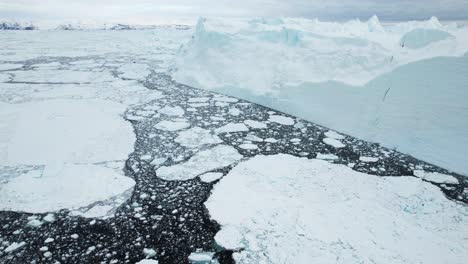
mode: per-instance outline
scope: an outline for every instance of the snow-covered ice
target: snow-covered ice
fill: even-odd
[[[126,177],[112,169],[106,168],[98,165],[84,164],[77,165],[73,164],[62,164],[58,163],[57,165],[49,164],[42,170],[28,172],[12,179],[0,187],[0,191],[1,210],[23,211],[33,213],[43,213],[67,208],[70,209],[84,207],[96,201],[102,201],[118,195],[132,188],[136,182],[130,178]]]
[[[150,73],[149,66],[145,64],[137,63],[131,63],[121,66],[118,70],[118,71],[123,73],[119,76],[125,79],[142,80],[144,80]]]
[[[346,146],[345,144],[344,144],[340,141],[336,139],[332,138],[324,138],[323,141],[325,144],[333,146],[335,148],[342,148]]]
[[[149,259],[146,259],[142,260],[136,263],[137,264],[156,264],[160,263],[156,260]]]
[[[255,102],[371,142],[376,142],[453,171],[468,175],[468,164],[465,160],[465,153],[468,146],[468,111],[466,106],[468,74],[468,27],[439,22],[436,17],[429,20],[382,24],[376,16],[366,21],[354,20],[342,23],[303,19],[244,19],[238,20],[200,19],[192,39],[180,50],[172,73],[175,80],[188,85],[218,92]]]
[[[213,193],[205,204],[212,218],[221,224],[222,228],[215,238],[219,246],[240,251],[233,253],[236,263],[437,263],[463,263],[468,251],[468,247],[465,242],[467,230],[467,206],[448,200],[438,188],[413,177],[378,177],[354,171],[345,166],[333,164],[321,160],[301,158],[283,154],[271,156],[257,156],[238,164],[215,186]]]
[[[458,183],[458,180],[454,177],[453,176],[435,172],[428,172],[421,170],[416,170],[413,172],[415,176],[425,180],[437,183],[441,183],[456,184]]]
[[[230,123],[222,127],[216,129],[215,132],[218,134],[224,133],[239,132],[249,131],[249,128],[245,125],[242,123]]]
[[[376,157],[372,157],[362,156],[358,159],[363,162],[373,163],[378,161],[380,159]]]
[[[190,128],[190,123],[186,120],[181,119],[179,120],[166,120],[162,121],[157,124],[156,123],[156,128],[161,130],[168,131],[176,131],[188,128],[189,126]]]
[[[212,145],[222,143],[222,141],[219,137],[209,130],[204,129],[199,127],[194,127],[187,130],[180,132],[174,141],[186,147],[191,148],[200,148],[206,145]]]
[[[289,117],[282,116],[276,115],[272,115],[269,117],[269,121],[284,125],[294,125],[295,123],[294,119],[293,119]]]
[[[252,120],[248,120],[244,121],[245,124],[250,127],[254,129],[263,129],[267,128],[267,124],[263,122]]]
[[[170,116],[183,116],[185,112],[181,107],[177,106],[176,107],[166,106],[158,111],[159,113]]]
[[[242,159],[242,156],[233,147],[225,145],[220,145],[209,149],[198,152],[187,161],[183,163],[170,166],[169,167],[165,166],[159,168],[156,172],[158,177],[167,180],[175,180],[182,181],[194,178],[203,173],[228,166]]]
[[[206,173],[200,176],[201,181],[209,183],[217,180],[223,177],[223,173],[213,172],[208,172],[210,173]]]

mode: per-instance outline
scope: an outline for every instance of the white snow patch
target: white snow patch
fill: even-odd
[[[435,172],[428,172],[421,170],[415,170],[413,173],[415,176],[431,182],[440,183],[457,184],[459,183],[457,178],[453,177],[453,176]]]
[[[215,237],[217,243],[225,248],[236,250],[244,249],[234,253],[234,259],[238,263],[363,263],[367,262],[384,263],[429,263],[464,263],[468,246],[464,243],[466,239],[468,215],[466,206],[447,199],[437,187],[413,177],[378,177],[354,171],[346,166],[333,164],[319,160],[302,158],[282,154],[271,156],[257,156],[236,166],[214,187],[212,195],[205,204],[212,218],[223,227]]]
[[[194,127],[187,130],[180,132],[177,137],[174,141],[178,143],[183,146],[190,148],[199,148],[205,145],[212,145],[222,143],[222,140],[218,136],[213,134],[210,130],[208,130],[198,127]]]
[[[192,179],[205,172],[210,171],[228,166],[240,160],[243,157],[232,147],[224,145],[219,145],[207,150],[201,151],[192,156],[187,162],[167,167],[166,165],[156,170],[157,176],[165,180],[177,180],[182,181]]]
[[[290,126],[295,124],[295,120],[289,117],[282,116],[276,115],[272,115],[269,117],[269,121],[284,125],[288,125]]]

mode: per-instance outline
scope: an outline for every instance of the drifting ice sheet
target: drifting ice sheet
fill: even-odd
[[[207,150],[201,151],[197,153],[186,162],[181,164],[177,164],[169,167],[164,166],[159,168],[156,172],[158,177],[167,180],[178,180],[180,181],[192,179],[203,173],[228,166],[240,160],[242,157],[235,148],[224,145],[220,145]]]
[[[10,104],[0,103],[0,164],[14,168],[26,165],[33,166],[33,170],[6,180],[0,186],[0,198],[1,210],[9,210],[42,213],[67,208],[71,209],[86,206],[94,202],[106,200],[120,194],[133,187],[135,181],[124,176],[122,171],[124,163],[132,149],[135,138],[131,125],[119,116],[125,109],[124,105],[102,100],[51,100],[17,104]],[[104,165],[91,165],[116,160],[118,164],[116,169],[105,168]]]
[[[282,154],[273,156],[257,156],[236,166],[215,186],[212,194],[205,204],[214,220],[221,224],[222,228],[215,238],[218,244],[226,248],[242,250],[233,254],[237,263],[348,263],[464,263],[468,254],[468,246],[465,242],[468,229],[468,212],[466,206],[448,200],[438,188],[413,177],[378,177],[353,171],[345,166],[332,164],[325,161],[302,158]]]

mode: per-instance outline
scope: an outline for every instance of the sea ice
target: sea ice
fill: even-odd
[[[468,248],[466,241],[468,215],[466,206],[447,199],[439,188],[413,177],[378,177],[354,171],[348,167],[314,159],[299,158],[290,155],[281,154],[272,156],[256,156],[237,165],[214,187],[212,195],[205,204],[212,218],[221,225],[221,230],[215,237],[216,243],[225,248],[235,250],[233,257],[237,263],[396,263],[464,263]]]
[[[165,166],[161,167],[156,170],[157,176],[165,180],[173,180],[182,181],[192,179],[203,173],[228,166],[240,160],[242,157],[235,148],[225,145],[220,145],[209,149],[198,152],[187,161],[183,163],[170,166],[169,167]]]
[[[150,73],[148,65],[144,64],[136,63],[130,63],[124,65],[117,70],[123,73],[122,74],[118,76],[125,79],[142,80],[146,78]]]
[[[215,131],[217,134],[235,132],[240,132],[249,131],[248,127],[242,123],[230,123],[222,127],[216,129]]]
[[[189,126],[190,128],[190,123],[186,120],[175,120],[173,121],[169,120],[165,120],[160,122],[154,126],[158,129],[166,131],[176,131],[188,128]]]
[[[23,211],[31,213],[43,213],[65,209],[77,209],[88,205],[97,201],[102,201],[121,194],[130,189],[135,185],[135,181],[114,170],[97,165],[85,164],[61,164],[59,163],[55,166],[52,164],[47,165],[44,170],[37,173],[25,173],[8,181],[0,186],[0,191],[1,210]]]
[[[256,129],[263,129],[267,128],[267,124],[263,122],[252,120],[248,120],[244,121],[245,124],[250,127]]]
[[[183,116],[185,112],[180,106],[170,107],[172,106],[166,106],[158,111],[159,113],[170,116]]]
[[[205,145],[212,145],[222,143],[222,140],[218,136],[214,134],[209,130],[203,129],[199,127],[194,127],[187,130],[180,132],[174,141],[180,144],[185,147],[192,148],[199,148]]]
[[[295,122],[293,118],[282,116],[276,115],[272,115],[269,117],[269,121],[284,125],[294,125]]]
[[[215,172],[208,172],[210,173],[206,173],[200,176],[201,181],[208,183],[211,182],[215,181],[223,177],[223,173]]]
[[[415,176],[423,179],[429,181],[439,183],[458,184],[458,179],[454,178],[453,176],[435,172],[428,172],[420,170],[415,170],[413,173]]]
[[[324,138],[323,141],[325,144],[333,146],[335,148],[342,148],[346,146],[347,145],[345,145],[341,142],[340,141],[333,138]]]

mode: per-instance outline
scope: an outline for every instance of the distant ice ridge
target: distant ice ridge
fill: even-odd
[[[0,30],[34,30],[38,29],[37,26],[36,26],[30,22],[9,21],[0,21]]]
[[[465,99],[468,95],[466,85],[468,78],[468,26],[461,27],[454,23],[442,24],[434,17],[426,21],[415,21],[383,25],[375,15],[366,22],[355,20],[344,23],[324,22],[317,20],[295,19],[208,20],[200,18],[192,39],[180,49],[174,64],[173,77],[179,82],[196,87],[215,91],[242,98],[280,110],[366,140],[377,142],[456,172],[468,175],[468,163],[464,162],[464,153],[468,146],[468,108]]]

